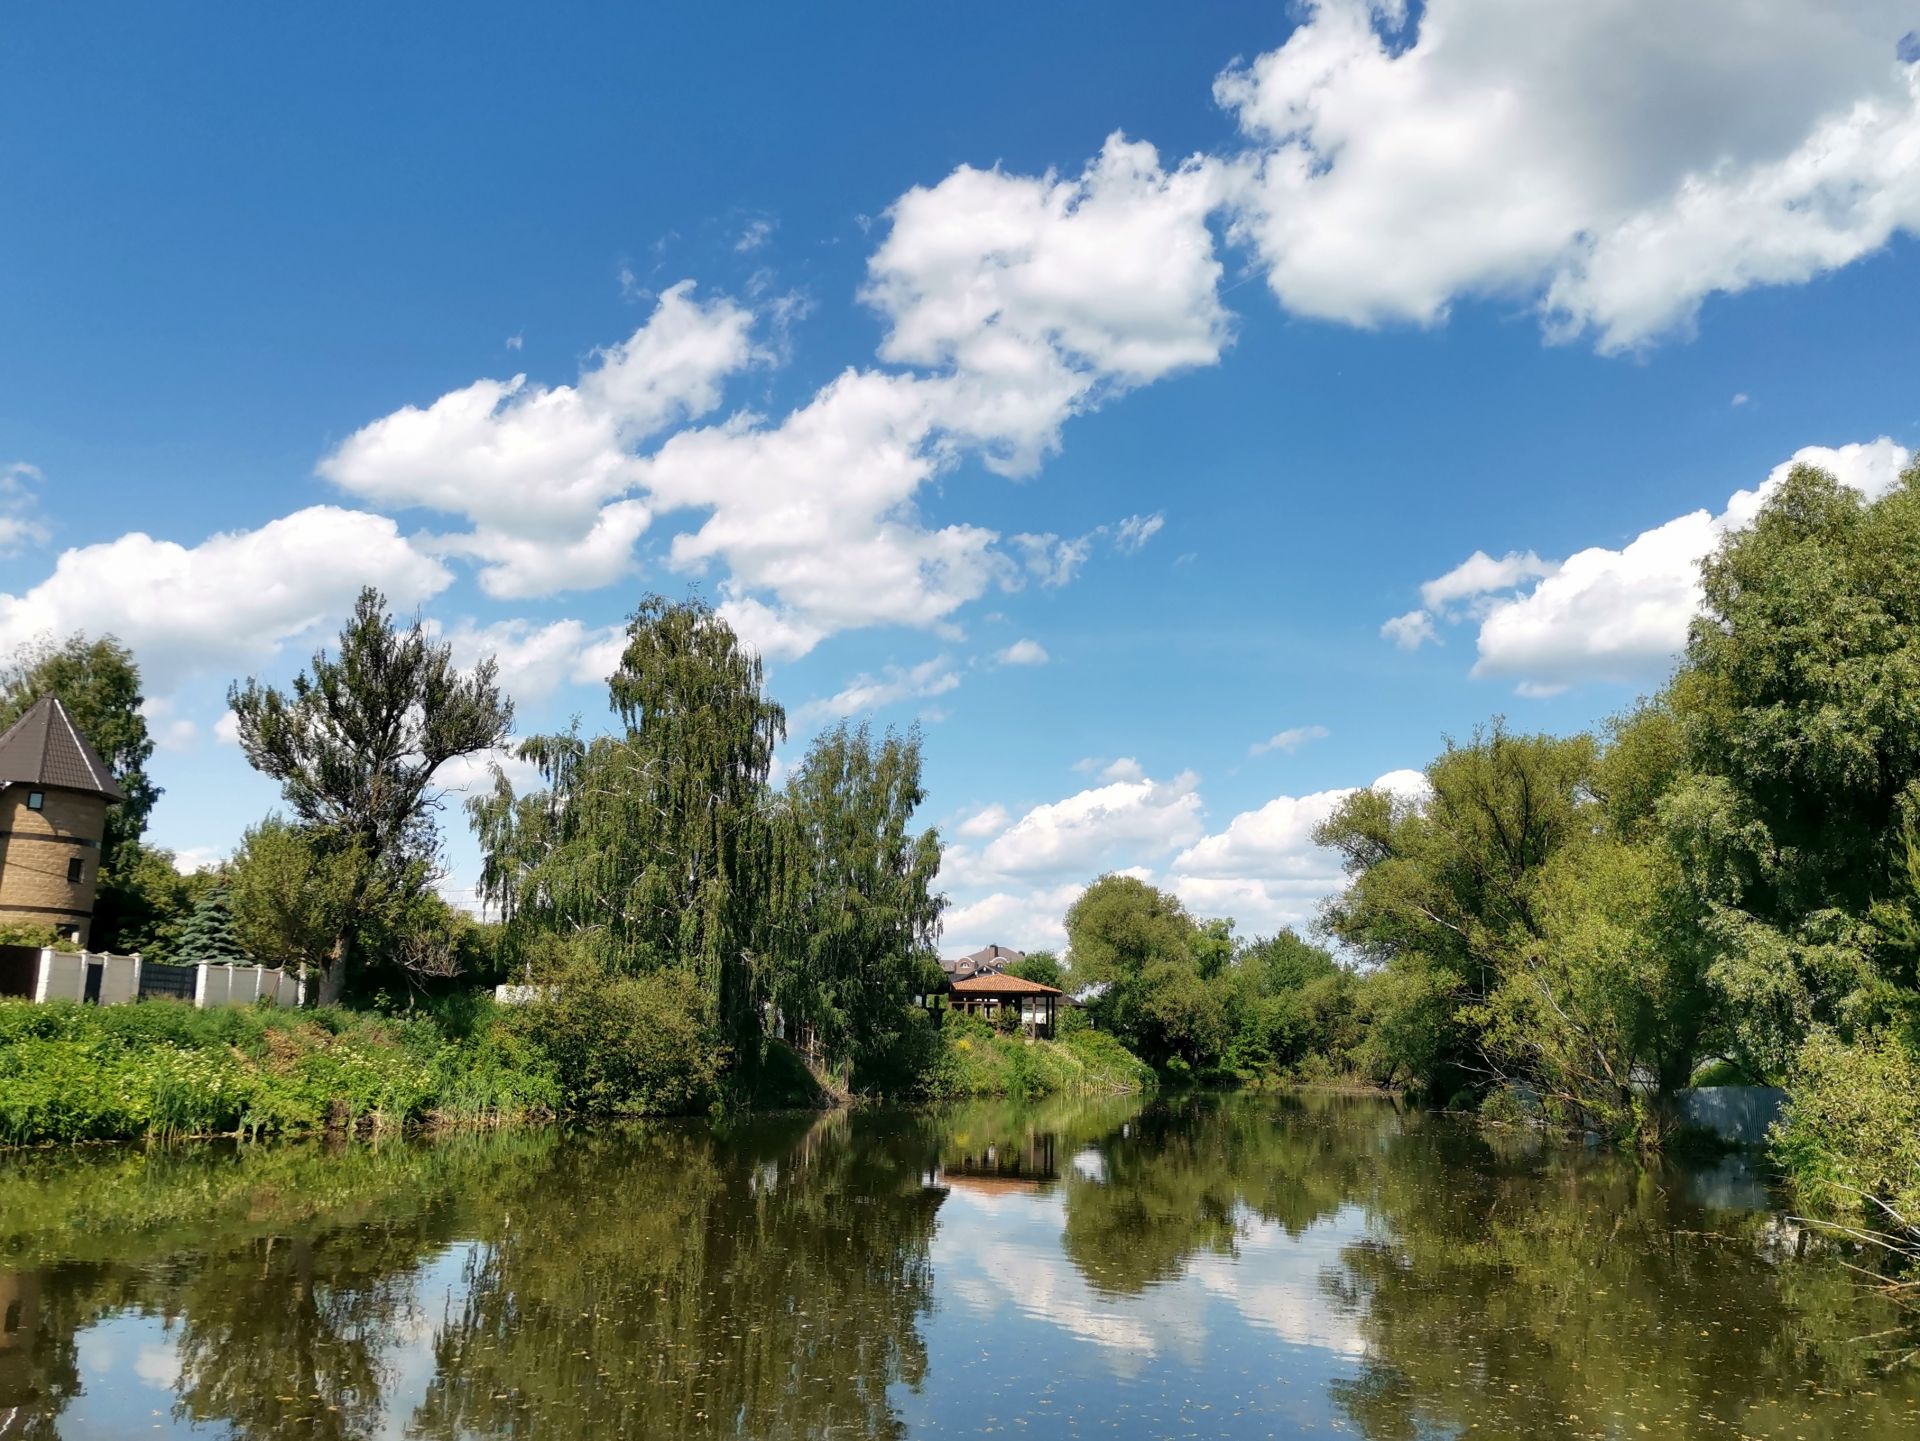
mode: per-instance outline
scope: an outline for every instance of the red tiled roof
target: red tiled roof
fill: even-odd
[[[955,993],[988,995],[1021,994],[1063,994],[1059,989],[1012,975],[998,974],[971,977],[953,982],[952,988]]]

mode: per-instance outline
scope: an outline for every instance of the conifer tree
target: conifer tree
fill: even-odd
[[[176,961],[181,964],[251,964],[253,959],[242,946],[235,927],[228,884],[222,881],[207,892],[197,905],[181,934],[176,950]]]

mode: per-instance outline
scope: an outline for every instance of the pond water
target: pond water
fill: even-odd
[[[1247,1096],[1138,1102],[973,1105],[938,1113],[868,1113],[505,1133],[393,1144],[203,1147],[0,1155],[0,1437],[807,1437],[1451,1437],[1920,1438],[1920,1374],[1902,1359],[1920,1335],[1840,1262],[1803,1242],[1743,1162],[1647,1171],[1621,1158],[1495,1136],[1370,1099]]]

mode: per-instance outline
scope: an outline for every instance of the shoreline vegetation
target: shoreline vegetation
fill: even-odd
[[[1677,1094],[1696,1085],[1778,1086],[1788,1098],[1768,1151],[1805,1212],[1872,1229],[1889,1245],[1920,1251],[1920,588],[1920,465],[1876,500],[1807,465],[1766,483],[1702,565],[1698,614],[1669,683],[1592,733],[1526,733],[1498,716],[1427,763],[1342,795],[1311,834],[1346,872],[1318,919],[1319,945],[1291,931],[1254,939],[1133,871],[1094,877],[1063,916],[1069,962],[1031,952],[1015,971],[1084,998],[1053,1042],[1030,1044],[954,1016],[938,1028],[914,1000],[940,990],[942,838],[923,822],[922,736],[839,722],[776,767],[788,728],[757,657],[706,602],[645,597],[631,616],[603,730],[518,737],[492,660],[463,671],[422,619],[397,625],[373,590],[287,690],[249,679],[228,694],[247,760],[280,786],[287,813],[263,819],[215,874],[188,878],[139,838],[154,799],[137,665],[116,641],[75,636],[0,670],[0,720],[52,692],[96,739],[127,796],[104,843],[96,944],[169,960],[248,958],[316,975],[322,1010],[288,1019],[0,1012],[0,1140],[229,1131],[276,1134],[434,1115],[462,1125],[518,1116],[686,1113],[862,1095],[898,1100],[1290,1082],[1378,1085],[1422,1105],[1585,1135],[1648,1154],[1674,1141]],[[459,761],[492,777],[465,810],[480,846],[483,923],[438,896],[440,770]],[[540,1003],[496,1012],[479,997],[503,980],[537,987]]]
[[[259,1008],[197,1011],[174,1001],[151,1001],[116,1007],[0,1001],[0,1147],[227,1137],[254,1138],[498,1127],[566,1119],[625,1119],[743,1111],[817,1110],[872,1103],[943,1103],[971,1099],[1141,1095],[1156,1089],[1156,1075],[1109,1035],[1080,1029],[1052,1042],[1002,1034],[980,1022],[951,1016],[944,1027],[926,1026],[880,1089],[847,1090],[810,1071],[797,1051],[771,1042],[751,1093],[728,1089],[691,1028],[674,1025],[672,987],[629,999],[626,1036],[606,1035],[604,1002],[587,1002],[603,1021],[589,1048],[574,1025],[581,1002],[502,1007],[474,998],[397,1018],[336,1008],[300,1011]]]

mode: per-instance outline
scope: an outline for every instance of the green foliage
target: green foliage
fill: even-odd
[[[497,667],[490,658],[467,674],[455,669],[449,644],[434,644],[418,617],[407,629],[396,628],[378,591],[366,588],[340,637],[338,657],[319,651],[288,693],[251,679],[228,692],[242,746],[252,766],[279,782],[313,856],[326,860],[330,885],[344,891],[333,919],[335,931],[321,965],[320,1002],[335,1003],[344,991],[364,908],[404,904],[425,889],[436,846],[434,776],[446,762],[497,746],[511,729],[512,705],[497,686]]]
[[[1051,952],[1040,950],[1028,952],[1020,962],[1005,968],[1005,973],[1066,991],[1066,974],[1057,957]]]
[[[78,943],[52,925],[36,925],[17,921],[0,924],[0,944],[57,950],[69,953],[79,951]]]
[[[913,998],[937,987],[939,972],[935,949],[941,901],[932,888],[941,861],[937,833],[912,830],[913,815],[924,799],[920,736],[888,734],[876,743],[867,727],[842,724],[820,733],[784,789],[774,824],[770,1000],[786,1018],[789,1032],[810,1027],[830,1066],[855,1066],[891,1045]]]
[[[501,1016],[488,1002],[472,1000],[403,1022],[353,1012],[226,1008],[201,1010],[166,1000],[110,1007],[0,1001],[0,1145],[223,1133],[282,1134],[358,1128],[384,1129],[413,1123],[482,1124],[559,1113],[568,1103],[558,1079],[558,1063],[515,1017]]]
[[[635,976],[607,975],[589,963],[566,974],[536,1002],[515,1009],[510,1029],[537,1047],[551,1065],[563,1110],[591,1114],[673,1114],[701,1109],[714,1099],[727,1056],[713,1046],[704,1023],[706,1001],[697,978],[686,970],[668,969]]]
[[[237,934],[232,910],[230,890],[225,883],[217,883],[203,895],[180,933],[174,952],[178,964],[253,964],[253,958],[242,945]]]
[[[1002,1032],[977,1017],[951,1012],[937,1018],[916,1010],[890,1050],[856,1072],[854,1085],[861,1093],[899,1100],[941,1100],[996,1096],[1029,1097],[1054,1094],[1125,1094],[1154,1089],[1156,1073],[1111,1035],[1076,1029],[1051,1042]]]
[[[1108,875],[1099,878],[1069,907],[1066,922],[1076,981],[1102,989],[1088,1004],[1095,1022],[1152,1064],[1163,1064],[1177,1057],[1190,1065],[1203,1064],[1219,1054],[1225,1041],[1226,1001],[1217,984],[1217,935],[1204,929],[1175,897],[1129,875]]]
[[[125,793],[125,800],[109,808],[102,867],[109,871],[116,865],[118,849],[142,836],[151,810],[162,793],[144,771],[154,749],[144,714],[139,671],[131,651],[110,635],[91,640],[77,631],[60,643],[47,638],[17,649],[0,669],[0,731],[11,725],[38,699],[50,695],[59,699]]]
[[[1881,1034],[1849,1044],[1832,1031],[1818,1027],[1801,1047],[1790,1079],[1790,1104],[1777,1130],[1774,1149],[1807,1199],[1829,1214],[1863,1213],[1883,1229],[1903,1233],[1920,1245],[1920,1052],[1897,1035]]]
[[[627,647],[610,682],[610,698],[623,733],[584,742],[576,732],[529,739],[519,753],[539,767],[547,789],[517,797],[497,768],[495,791],[468,804],[485,857],[481,892],[507,916],[518,955],[538,956],[545,940],[564,936],[609,972],[632,975],[677,968],[696,975],[714,1043],[728,1048],[749,1070],[758,1055],[768,977],[774,828],[764,799],[774,746],[785,734],[784,712],[765,695],[763,665],[704,601],[675,603],[651,595],[629,622]]]
[[[217,880],[215,873],[204,871],[183,875],[176,869],[174,853],[131,839],[120,842],[112,861],[100,874],[89,947],[121,954],[139,954],[145,959],[166,962],[176,955],[181,933],[197,904]]]

